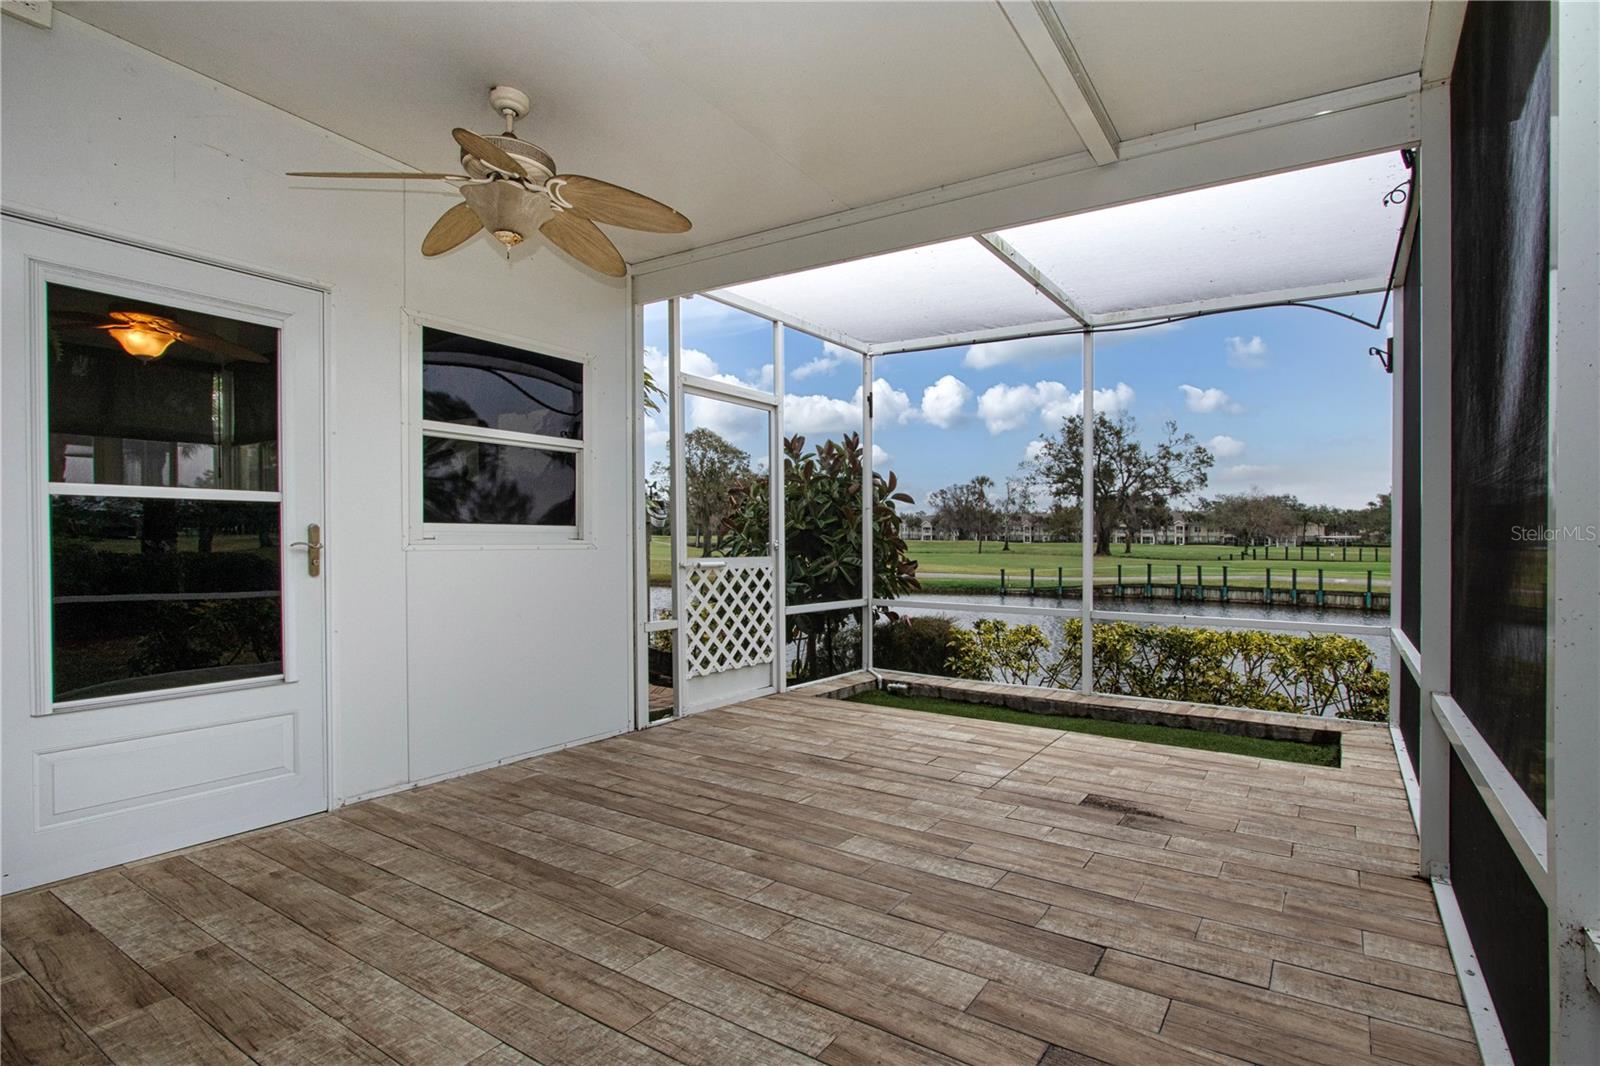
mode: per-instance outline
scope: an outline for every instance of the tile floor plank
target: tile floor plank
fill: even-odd
[[[5,1062],[405,1062],[474,1065],[774,1062],[1100,1066],[1127,1063],[1472,1063],[1478,1058],[1429,887],[1411,876],[1417,848],[1386,731],[1339,722],[1345,765],[1327,769],[842,702],[791,692],[500,767],[8,898],[0,912]],[[1005,696],[1004,687],[953,681],[953,685]]]

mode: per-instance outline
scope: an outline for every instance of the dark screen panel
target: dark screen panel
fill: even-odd
[[[1416,648],[1421,649],[1420,545],[1421,541],[1421,295],[1420,242],[1414,240],[1408,261],[1400,326],[1401,358],[1397,371],[1402,385],[1402,423],[1400,429],[1403,495],[1399,501],[1401,570],[1400,593],[1400,622],[1402,630]],[[1413,195],[1417,194],[1420,181],[1413,181]]]
[[[583,438],[583,365],[577,362],[433,328],[423,328],[423,417],[428,420],[569,439]]]
[[[1468,9],[1452,81],[1453,469],[1452,692],[1479,731],[1541,811],[1545,805],[1546,552],[1542,534],[1547,513],[1549,130],[1550,106],[1549,4],[1540,3],[1472,4]]]
[[[58,495],[50,499],[52,677],[54,699],[67,701],[269,676],[282,672],[280,581],[279,507],[278,503]]]
[[[1414,773],[1419,770],[1420,687],[1404,664],[1397,664],[1399,683],[1399,705],[1398,724]]]
[[[1537,890],[1530,881],[1458,757],[1451,752],[1449,840],[1451,880],[1459,906],[1514,1061],[1521,1066],[1548,1063],[1549,1050],[1547,910]]]
[[[575,453],[423,436],[423,496],[424,522],[438,523],[556,526],[575,526],[577,475]]]

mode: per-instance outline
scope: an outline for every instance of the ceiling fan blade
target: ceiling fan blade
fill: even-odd
[[[559,175],[554,181],[563,182],[556,191],[579,213],[595,221],[641,231],[659,233],[678,233],[688,231],[692,224],[689,219],[665,204],[637,192],[597,179],[580,175]]]
[[[232,362],[245,362],[263,364],[270,362],[267,358],[252,350],[212,334],[185,329],[181,329],[177,338],[182,342],[212,355],[220,365]]]
[[[592,222],[569,211],[561,211],[541,225],[540,232],[558,248],[582,263],[607,276],[622,277],[626,275],[626,265],[616,247]]]
[[[480,219],[468,203],[461,202],[448,209],[433,225],[423,240],[421,248],[423,256],[433,257],[451,250],[477,234],[483,228]]]
[[[438,173],[396,172],[388,171],[374,171],[372,172],[289,172],[287,176],[322,178],[425,180],[471,180],[465,175]]]
[[[453,137],[462,148],[485,164],[517,177],[527,178],[526,171],[513,157],[483,137],[463,128],[454,128],[452,132]]]

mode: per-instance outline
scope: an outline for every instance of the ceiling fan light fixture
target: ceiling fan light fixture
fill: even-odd
[[[142,359],[153,360],[161,357],[178,338],[165,332],[138,325],[115,326],[106,331],[114,338],[127,354]]]
[[[493,231],[493,236],[502,243],[508,247],[514,247],[520,244],[524,241],[524,236],[514,230],[501,228]]]

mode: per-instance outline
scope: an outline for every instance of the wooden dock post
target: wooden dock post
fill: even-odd
[[[1324,593],[1324,569],[1319,567],[1317,571],[1317,587],[1316,602],[1319,607],[1324,605],[1325,594]]]
[[[1272,572],[1269,566],[1265,571],[1264,603],[1268,605],[1272,604],[1272,595],[1271,578]]]
[[[1227,602],[1229,598],[1229,589],[1228,568],[1225,564],[1222,569],[1222,575],[1221,598],[1222,602]]]

